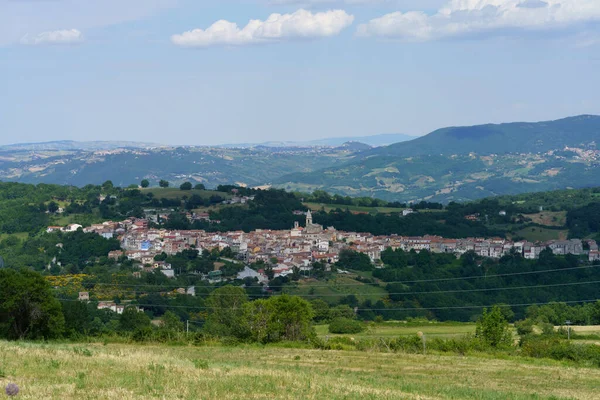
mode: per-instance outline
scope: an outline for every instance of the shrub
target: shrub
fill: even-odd
[[[364,326],[361,322],[347,318],[340,317],[332,320],[329,326],[329,332],[336,334],[353,334],[362,332],[364,330]]]
[[[508,323],[499,306],[494,306],[491,311],[484,309],[483,314],[477,323],[476,332],[476,336],[485,343],[491,347],[496,348],[510,346],[512,338]]]
[[[533,333],[533,322],[528,319],[524,319],[526,320],[518,321],[514,324],[517,331],[517,332],[520,336],[524,336]]]
[[[600,346],[594,345],[589,345],[572,343],[557,337],[548,338],[542,337],[535,337],[529,336],[522,342],[522,351],[523,355],[536,358],[549,358],[557,360],[567,360],[581,363],[590,364],[594,366],[600,366]]]
[[[398,351],[406,353],[419,353],[423,352],[423,342],[421,337],[414,335],[416,336],[411,336],[401,337],[391,340],[388,345],[390,349],[394,351]]]

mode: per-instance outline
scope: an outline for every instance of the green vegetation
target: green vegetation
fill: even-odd
[[[109,178],[117,186],[125,186],[146,180],[150,186],[158,186],[162,181],[177,189],[185,180],[212,188],[222,184],[256,187],[265,187],[272,184],[279,188],[309,192],[322,190],[342,196],[375,197],[395,202],[404,202],[424,200],[442,202],[473,200],[492,196],[545,191],[571,187],[579,188],[597,185],[598,165],[596,156],[581,156],[575,152],[562,150],[567,146],[588,150],[597,150],[600,116],[579,116],[556,121],[444,128],[411,141],[370,149],[354,144],[331,149],[286,147],[222,148],[198,147],[141,149],[129,149],[99,157],[89,150],[75,151],[72,147],[67,150],[38,152],[33,160],[30,151],[17,148],[2,151],[3,160],[0,166],[0,178],[30,183],[67,183],[73,185],[100,184]]]
[[[298,348],[245,346],[239,347],[204,346],[194,348],[150,345],[112,344],[56,344],[0,342],[0,352],[3,356],[4,377],[0,379],[2,383],[14,382],[18,384],[23,398],[36,398],[74,400],[84,397],[91,400],[112,398],[143,399],[149,398],[216,399],[248,398],[252,393],[257,398],[284,399],[294,398],[313,399],[458,399],[498,400],[503,399],[523,400],[542,399],[591,399],[596,397],[600,369],[566,368],[561,363],[538,360],[534,361],[508,357],[502,359],[474,356],[451,356],[344,351],[328,352]]]

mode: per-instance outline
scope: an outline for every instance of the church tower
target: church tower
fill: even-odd
[[[313,223],[312,217],[312,213],[311,213],[310,209],[309,209],[306,215],[306,227],[308,227],[312,225]]]

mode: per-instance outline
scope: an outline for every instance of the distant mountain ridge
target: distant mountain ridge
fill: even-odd
[[[443,128],[411,141],[375,148],[357,153],[353,159],[344,164],[311,172],[287,174],[275,181],[276,185],[291,190],[307,191],[322,190],[347,195],[379,197],[388,200],[398,200],[407,201],[424,199],[444,202],[476,199],[489,196],[592,186],[600,184],[600,116],[582,115],[558,120],[533,123],[524,122]],[[565,152],[566,146],[577,150]]]
[[[54,183],[78,185],[99,184],[108,179],[123,187],[147,178],[154,184],[163,178],[175,185],[187,180],[213,187],[220,184],[234,184],[265,187],[271,186],[306,192],[317,190],[352,196],[370,196],[395,201],[411,201],[426,200],[443,202],[469,200],[490,196],[593,186],[600,186],[600,116],[582,115],[558,120],[534,123],[524,122],[443,128],[413,140],[377,147],[362,138],[337,138],[327,144],[280,144],[226,147],[210,146],[170,146],[122,141],[112,142],[88,142],[64,141],[4,146],[0,146],[0,180],[34,183]]]
[[[575,147],[596,143],[600,143],[600,116],[592,115],[581,115],[552,121],[532,122],[520,122],[457,127],[449,127],[436,130],[426,135],[407,142],[398,143],[388,146],[374,149],[363,156],[384,156],[438,155],[467,154],[471,153],[484,154],[498,154],[532,152],[543,152],[568,146]]]
[[[70,150],[68,151],[83,150],[91,151],[94,150],[111,150],[119,148],[151,148],[166,147],[166,146],[154,143],[150,143],[127,141],[84,141],[60,140],[58,141],[54,141],[30,143],[20,143],[5,145],[0,145],[0,151],[37,151],[60,150]]]
[[[306,147],[317,146],[338,147],[350,142],[359,142],[373,147],[386,146],[391,144],[413,140],[418,137],[404,134],[379,134],[377,135],[354,137],[336,137],[313,140],[305,141],[273,141],[258,143],[236,143],[219,145],[215,147],[240,148],[244,148],[260,146],[269,147]]]

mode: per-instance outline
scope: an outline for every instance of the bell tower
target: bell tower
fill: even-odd
[[[311,211],[309,209],[306,215],[306,227],[308,227],[312,225],[313,224],[312,215]]]

